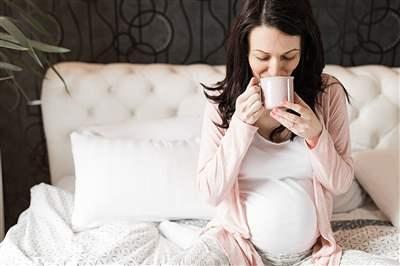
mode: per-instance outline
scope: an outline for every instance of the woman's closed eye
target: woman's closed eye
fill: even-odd
[[[282,60],[287,61],[288,61],[292,60],[296,58],[296,56],[286,57],[288,56],[284,56],[283,55]]]
[[[269,57],[257,57],[256,55],[256,59],[257,59],[261,61],[267,61],[271,58]]]

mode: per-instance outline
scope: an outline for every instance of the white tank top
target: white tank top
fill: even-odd
[[[242,163],[240,171],[239,184],[241,200],[245,207],[252,242],[259,250],[273,255],[298,253],[309,249],[313,246],[319,235],[313,190],[312,177],[312,170],[308,155],[303,138],[297,136],[293,142],[289,140],[281,143],[274,143],[264,138],[257,132]]]

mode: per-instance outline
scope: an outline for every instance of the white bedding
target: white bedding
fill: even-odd
[[[158,223],[139,223],[135,224],[119,223],[110,224],[75,234],[71,229],[71,218],[73,202],[73,194],[57,187],[44,184],[38,184],[31,189],[31,206],[21,214],[17,224],[9,230],[4,240],[0,245],[0,265],[42,265],[113,264],[136,265],[140,264],[153,265],[168,264],[189,251],[182,249],[159,233]],[[342,260],[347,263],[342,265],[357,265],[356,262],[364,262],[368,261],[369,265],[398,265],[399,257],[398,249],[399,233],[395,228],[389,225],[386,218],[377,210],[370,210],[370,205],[350,213],[333,216],[333,225],[336,239],[346,249],[358,249],[369,253],[358,252],[346,253],[351,255]],[[204,220],[187,220],[180,223],[202,226],[207,222]],[[192,252],[197,250],[197,254],[205,254],[198,245],[190,251]],[[366,255],[375,254],[366,260]]]
[[[120,223],[109,224],[95,229],[76,234],[71,229],[71,220],[73,201],[72,194],[56,187],[44,184],[39,184],[31,189],[31,206],[21,214],[17,224],[9,230],[4,240],[0,245],[0,265],[30,265],[34,264],[47,265],[53,265],[102,264],[111,264],[115,263],[128,264],[155,264],[166,263],[172,255],[179,252],[179,248],[160,235],[157,228],[157,224],[149,223],[128,224]]]

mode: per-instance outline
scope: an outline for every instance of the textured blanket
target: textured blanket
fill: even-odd
[[[21,214],[17,224],[10,228],[0,246],[0,265],[117,265],[192,265],[228,265],[227,259],[214,240],[205,236],[194,240],[192,244],[186,246],[173,240],[166,234],[160,234],[159,223],[115,223],[109,224],[79,233],[74,233],[71,228],[71,219],[73,204],[73,194],[56,187],[44,184],[38,184],[31,189],[31,206]],[[341,265],[399,265],[399,232],[385,220],[373,215],[354,215],[366,210],[359,211],[337,217],[332,223],[336,239],[345,249]],[[200,228],[206,224],[207,220],[182,220],[175,222],[194,228]],[[300,265],[312,265],[306,258]]]

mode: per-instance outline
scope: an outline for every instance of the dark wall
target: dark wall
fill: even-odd
[[[50,15],[56,26],[52,30],[55,34],[59,44],[72,50],[64,59],[57,60],[96,62],[168,63],[179,64],[203,63],[214,64],[224,64],[224,40],[229,28],[241,5],[238,0],[116,0],[36,0],[37,4]],[[400,0],[312,0],[314,11],[321,28],[327,63],[344,65],[381,64],[400,67]],[[27,105],[25,100],[12,90],[3,88],[0,83],[0,146],[2,154],[6,229],[16,223],[18,215],[29,206],[30,195],[29,191],[30,187],[41,182],[49,182],[48,163],[41,118],[40,107]],[[39,99],[41,80],[25,73],[19,80],[30,98]],[[10,12],[3,8],[1,14]]]

